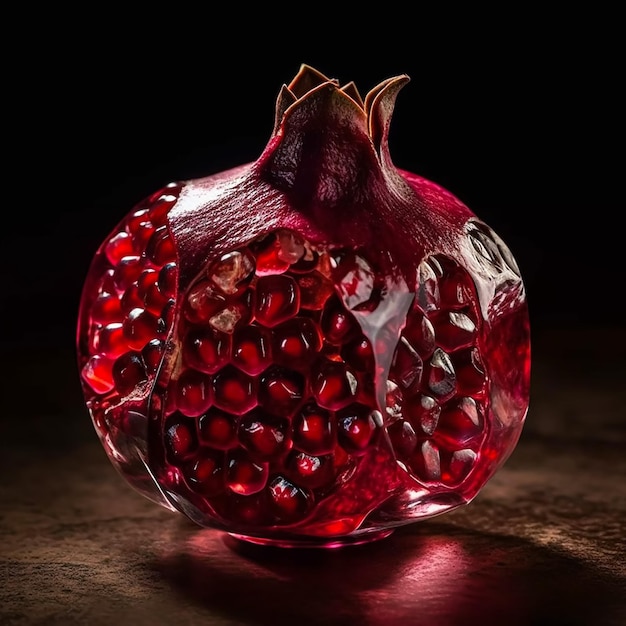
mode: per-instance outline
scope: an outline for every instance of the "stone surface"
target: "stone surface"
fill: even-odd
[[[332,551],[281,550],[242,545],[216,531],[203,529],[135,494],[110,465],[82,406],[73,355],[50,356],[42,365],[52,376],[25,395],[27,384],[9,371],[0,442],[0,622],[1,626],[50,625],[278,625],[282,624],[466,626],[480,625],[623,626],[626,622],[626,444],[623,385],[626,372],[626,332],[606,329],[549,332],[534,338],[532,404],[520,443],[507,463],[469,506],[404,528],[378,543]],[[19,414],[25,396],[38,399],[38,412]]]

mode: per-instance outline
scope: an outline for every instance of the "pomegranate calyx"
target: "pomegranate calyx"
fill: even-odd
[[[401,88],[408,83],[410,79],[407,75],[401,75],[382,82],[367,94],[364,106],[368,119],[370,136],[385,170],[396,173],[390,154],[388,142],[391,119],[394,111],[396,98]]]
[[[357,202],[371,193],[372,185],[379,187],[384,180],[389,184],[405,186],[402,178],[393,166],[388,147],[389,127],[398,92],[409,80],[408,75],[400,75],[381,82],[362,99],[354,81],[341,86],[336,79],[331,79],[307,65],[302,65],[299,72],[289,85],[283,85],[276,102],[276,114],[273,134],[258,164],[264,179],[277,188],[291,194],[299,206],[337,206],[348,198]]]
[[[368,122],[369,133],[378,151],[380,147],[380,142],[386,140],[387,136],[377,132],[376,121],[382,117],[387,119],[387,127],[392,114],[397,94],[401,88],[411,80],[407,74],[402,74],[383,80],[368,92],[364,101],[354,81],[341,86],[338,80],[330,78],[308,64],[302,64],[297,74],[288,85],[283,85],[277,97],[275,122],[272,137],[279,133],[285,115],[290,107],[300,100],[309,97],[321,85],[330,84],[353,101],[365,112]],[[384,112],[378,110],[382,107]]]

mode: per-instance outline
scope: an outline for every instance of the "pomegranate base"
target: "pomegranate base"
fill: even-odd
[[[264,546],[284,548],[293,548],[336,549],[351,546],[367,544],[381,540],[388,537],[394,532],[395,528],[390,529],[374,530],[363,534],[333,537],[272,538],[260,537],[230,532],[225,533],[230,537],[238,541],[245,543]]]

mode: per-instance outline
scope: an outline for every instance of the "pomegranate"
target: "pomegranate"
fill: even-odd
[[[98,436],[114,466],[138,493],[198,523],[259,544],[335,546],[383,538],[399,526],[444,513],[471,501],[511,454],[521,434],[529,402],[530,336],[526,296],[520,272],[505,242],[456,197],[431,181],[393,165],[388,146],[389,127],[398,92],[410,80],[405,74],[383,81],[362,99],[353,82],[344,85],[303,64],[293,80],[279,91],[273,132],[258,160],[204,178],[171,183],[133,207],[98,248],[84,283],[77,329],[78,360],[86,403]]]

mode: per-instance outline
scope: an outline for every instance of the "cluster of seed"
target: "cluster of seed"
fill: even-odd
[[[359,457],[378,442],[383,428],[402,467],[422,482],[450,486],[460,483],[473,468],[485,432],[481,405],[486,380],[476,346],[479,320],[474,289],[468,273],[446,259],[431,258],[420,266],[420,288],[399,340],[387,382],[385,416],[377,408],[374,377],[376,366],[372,344],[346,305],[361,311],[376,308],[379,279],[363,257],[351,251],[317,252],[295,234],[284,229],[217,259],[186,295],[178,337],[181,347],[180,363],[167,391],[165,433],[167,462],[178,469],[189,488],[202,496],[219,516],[257,525],[296,523],[349,475]],[[369,494],[362,493],[364,508]]]
[[[486,431],[484,411],[487,377],[478,346],[481,316],[474,284],[467,271],[446,257],[434,256],[420,264],[418,275],[418,291],[398,343],[388,382],[388,407],[397,417],[387,429],[398,459],[420,482],[451,487],[463,482],[475,466]]]
[[[382,423],[376,419],[373,377],[375,361],[371,345],[352,314],[346,310],[335,290],[337,272],[346,274],[358,267],[358,255],[320,253],[291,231],[280,230],[216,260],[186,294],[177,333],[181,348],[179,364],[167,390],[165,436],[167,462],[179,469],[188,487],[205,498],[220,516],[256,524],[286,524],[301,520],[319,500],[336,487],[374,440]]]
[[[166,470],[158,474],[172,479],[171,489],[182,487],[202,500],[210,515],[255,526],[298,523],[353,473],[359,458],[375,445],[391,445],[398,463],[414,478],[435,488],[453,487],[465,480],[475,465],[485,433],[484,403],[486,376],[477,346],[480,320],[474,284],[466,271],[445,257],[430,257],[419,266],[418,290],[397,344],[386,384],[387,401],[381,412],[377,405],[374,348],[350,310],[373,311],[380,301],[382,279],[362,256],[351,250],[318,251],[295,233],[282,229],[216,258],[177,303],[176,253],[165,219],[181,188],[172,184],[139,206],[102,247],[95,270],[97,281],[92,290],[82,369],[87,395],[102,407],[102,399],[119,401],[153,385],[177,305],[182,308],[173,340],[179,348],[173,373],[164,390],[162,428],[156,439]],[[369,494],[362,493],[364,509]]]
[[[166,224],[166,216],[178,197],[180,186],[172,184],[154,194],[135,209],[106,241],[98,252],[88,282],[89,288],[83,296],[87,320],[86,330],[81,338],[82,379],[95,422],[103,428],[99,413],[107,403],[116,403],[141,386],[150,384],[161,361],[165,337],[172,322],[175,304],[177,271],[176,264],[176,252]]]

